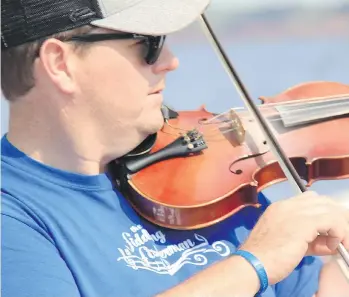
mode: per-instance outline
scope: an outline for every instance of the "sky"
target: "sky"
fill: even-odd
[[[296,5],[300,7],[309,8],[337,7],[343,4],[349,4],[349,0],[211,0],[210,9],[215,10],[226,9],[228,8],[233,11],[234,10],[237,12],[245,12],[249,11],[258,10],[262,8],[268,8],[277,7],[281,8],[283,7],[294,6]]]

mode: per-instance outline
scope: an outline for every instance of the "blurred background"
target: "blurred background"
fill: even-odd
[[[259,103],[258,97],[275,95],[294,85],[304,82],[318,80],[334,81],[349,84],[349,0],[212,0],[206,15],[221,42],[255,102]],[[180,68],[168,76],[164,99],[169,105],[177,109],[195,109],[204,104],[209,111],[222,112],[230,108],[244,105],[202,30],[199,22],[169,37],[168,41],[174,53],[180,58]],[[339,199],[349,200],[349,179],[339,181],[317,181],[311,188],[323,194],[332,195]],[[273,201],[286,198],[295,193],[288,183],[284,182],[268,188],[263,192]],[[8,108],[6,100],[2,100],[1,122],[3,135],[8,129]]]

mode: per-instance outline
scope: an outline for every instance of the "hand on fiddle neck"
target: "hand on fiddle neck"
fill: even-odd
[[[327,197],[317,195],[316,193],[309,191],[287,200],[274,203],[268,208],[258,221],[247,240],[240,249],[250,252],[260,259],[264,266],[268,275],[270,284],[274,284],[280,281],[289,275],[296,267],[304,256],[311,255],[323,256],[337,254],[337,248],[341,242],[348,251],[349,249],[349,210]]]

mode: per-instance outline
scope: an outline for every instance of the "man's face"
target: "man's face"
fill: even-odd
[[[169,51],[165,45],[157,62],[149,66],[144,59],[145,43],[141,40],[111,40],[94,43],[81,58],[78,58],[74,68],[77,88],[76,99],[84,114],[82,129],[88,128],[104,146],[111,150],[121,141],[127,141],[133,148],[148,135],[157,131],[163,126],[163,120],[161,112],[161,106],[163,102],[162,93],[157,93],[165,88],[165,77],[168,72],[174,70],[178,67],[178,61]]]

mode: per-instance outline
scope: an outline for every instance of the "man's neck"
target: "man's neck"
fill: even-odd
[[[84,133],[73,126],[64,125],[58,118],[55,118],[51,115],[44,115],[38,111],[30,108],[30,106],[25,106],[21,107],[15,106],[10,109],[10,117],[9,130],[7,136],[9,142],[31,158],[39,162],[55,168],[71,172],[89,175],[95,175],[104,172],[106,164],[109,160],[103,160],[102,148],[97,145],[98,142],[85,138],[88,133]]]
[[[40,138],[30,133],[24,135],[21,133],[17,133],[10,128],[7,137],[10,143],[34,160],[57,169],[81,174],[92,175],[100,174],[105,171],[105,166],[97,159],[94,160],[79,154],[74,149],[74,145],[69,141],[56,141],[55,136],[48,137],[41,135]]]

